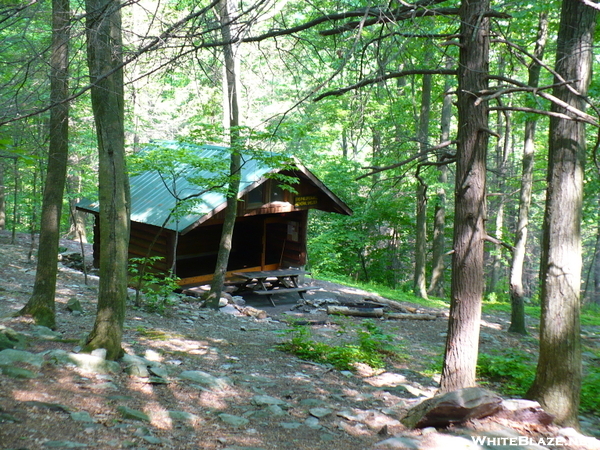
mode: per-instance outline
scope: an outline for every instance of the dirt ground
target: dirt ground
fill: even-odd
[[[44,364],[38,377],[23,379],[0,375],[0,449],[36,449],[48,447],[104,449],[297,449],[353,450],[371,448],[386,437],[405,429],[398,421],[410,406],[435,393],[438,379],[431,371],[439,361],[444,347],[447,311],[418,309],[440,316],[435,320],[378,321],[378,325],[396,336],[396,343],[402,347],[404,358],[390,362],[383,374],[364,368],[352,374],[301,360],[276,348],[286,338],[290,317],[309,322],[314,335],[328,342],[339,340],[340,329],[360,329],[362,318],[348,318],[335,322],[323,312],[300,312],[296,307],[299,299],[294,293],[275,297],[277,307],[272,307],[265,297],[247,295],[247,304],[267,312],[269,318],[260,320],[201,309],[195,301],[184,301],[170,307],[161,315],[128,307],[122,346],[126,352],[160,362],[169,383],[154,383],[146,377],[131,376],[124,371],[107,374],[95,374],[60,365]],[[86,285],[82,273],[61,266],[57,289],[57,316],[59,339],[34,339],[26,351],[37,353],[57,349],[74,352],[93,327],[98,280],[91,276]],[[17,311],[26,303],[34,284],[35,262],[28,259],[29,236],[20,236],[17,245],[10,244],[10,236],[4,232],[0,237],[0,318],[0,325],[28,333],[36,328],[28,318],[6,318],[7,314]],[[507,333],[508,316],[484,316],[482,323],[481,349],[517,347],[535,352],[535,339],[520,339]],[[311,290],[305,295],[309,299],[352,301],[374,298],[373,294],[344,286],[307,278]],[[220,389],[205,389],[178,377],[183,371],[203,371],[225,382]],[[149,422],[123,417],[122,407],[142,411],[150,417]],[[83,314],[74,314],[66,310],[66,303],[73,298],[78,299],[83,306]],[[257,398],[275,398],[283,402],[265,409],[257,404]],[[231,425],[222,414],[248,419],[243,425]],[[186,413],[186,420],[174,420],[167,411]],[[73,419],[76,412],[89,414],[88,419]],[[315,407],[331,412],[320,417],[314,411]],[[75,252],[79,244],[65,242]],[[3,413],[12,419],[2,421]]]

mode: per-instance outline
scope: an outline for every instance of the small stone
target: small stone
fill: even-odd
[[[141,411],[126,407],[127,406],[120,406],[116,408],[122,416],[122,417],[126,419],[142,421],[146,422],[150,422],[150,417],[146,414]]]
[[[306,419],[304,423],[307,426],[312,429],[320,429],[321,427],[319,419],[316,418],[311,416]]]
[[[72,420],[79,422],[83,422],[88,423],[94,422],[94,421],[88,412],[82,411],[80,412],[72,412],[70,415]]]
[[[38,378],[39,374],[30,370],[18,367],[6,366],[0,366],[0,373],[6,376],[17,379],[27,379]]]
[[[168,411],[168,413],[169,417],[173,420],[183,421],[192,423],[195,422],[200,419],[199,416],[189,413],[182,411]]]
[[[38,367],[42,366],[44,360],[43,356],[36,354],[20,350],[10,349],[7,349],[0,351],[0,366],[11,366],[19,362],[25,363],[31,365]]]
[[[0,351],[6,349],[21,349],[25,348],[27,344],[27,340],[26,336],[13,330],[13,329],[4,326],[0,326]]]
[[[267,395],[257,395],[252,398],[252,402],[258,406],[278,405],[282,406],[283,405],[288,406],[287,402],[284,401],[280,399]]]
[[[320,419],[329,415],[333,413],[333,410],[332,410],[328,408],[320,407],[316,407],[318,408],[311,408],[309,411],[310,414],[315,417],[319,419]]]
[[[98,348],[100,349],[94,349],[91,353],[91,355],[105,360],[107,355],[107,350],[103,348]]]
[[[114,361],[109,361],[99,355],[70,353],[68,356],[69,360],[81,369],[89,372],[102,374],[111,373],[117,373],[121,371],[120,364]]]
[[[35,336],[43,339],[52,340],[60,337],[61,334],[58,332],[56,332],[47,327],[43,326],[35,326],[32,331],[32,334]]]
[[[63,441],[48,441],[43,444],[44,447],[57,448],[83,448],[87,447],[87,444],[80,443],[71,441],[61,440]]]
[[[220,390],[225,389],[229,387],[229,381],[223,378],[218,378],[208,373],[201,371],[183,371],[179,376],[180,379],[187,380],[194,382],[207,387],[211,389]]]
[[[141,436],[142,439],[151,444],[161,444],[162,442],[163,441],[159,438],[149,435],[144,435],[146,436]]]
[[[149,370],[150,372],[158,377],[166,379],[167,377],[168,379],[168,373],[164,368],[156,367],[150,367]]]
[[[296,429],[302,426],[302,424],[297,422],[282,422],[279,424],[282,428],[287,429]]]
[[[67,303],[66,308],[69,312],[75,312],[82,313],[83,311],[82,305],[81,305],[80,301],[76,298],[70,298]]]
[[[243,417],[223,413],[218,416],[223,422],[224,422],[237,428],[247,425],[249,422],[249,420]]]

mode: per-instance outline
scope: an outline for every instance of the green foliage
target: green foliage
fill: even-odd
[[[478,358],[477,371],[478,376],[486,382],[500,383],[499,388],[504,395],[522,397],[535,378],[535,362],[531,354],[519,349],[512,348],[503,350],[493,351],[490,354],[486,353],[480,353]]]
[[[484,383],[498,383],[497,387],[503,395],[522,397],[531,385],[535,377],[536,366],[533,355],[523,350],[517,349],[506,349],[494,351],[490,353],[480,353],[477,366],[477,373]],[[600,410],[600,368],[597,363],[600,358],[600,352],[597,351],[591,364],[584,366],[584,370],[580,396],[580,408],[581,412],[596,413]]]
[[[330,364],[339,370],[356,370],[356,363],[366,364],[373,368],[378,369],[385,367],[385,357],[400,358],[399,348],[393,344],[393,336],[385,333],[374,323],[370,321],[363,321],[363,329],[356,329],[356,338],[351,342],[339,345],[330,345],[313,339],[310,329],[305,326],[296,325],[289,332],[291,336],[290,341],[279,345],[280,349],[294,354],[300,358],[321,363]]]
[[[165,258],[158,256],[145,258],[131,258],[129,261],[129,267],[130,281],[136,292],[136,306],[142,306],[147,310],[151,312],[164,313],[166,308],[174,304],[175,295],[174,291],[180,287],[176,282],[180,279],[175,276],[158,274],[148,271],[153,264]],[[142,292],[144,301],[141,301],[139,295]]]
[[[580,409],[585,412],[591,413],[597,415],[600,410],[600,350],[597,350],[594,357],[590,365],[584,367],[584,375],[580,397]]]

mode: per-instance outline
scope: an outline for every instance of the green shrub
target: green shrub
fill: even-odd
[[[499,390],[504,394],[508,396],[522,397],[533,381],[535,376],[535,361],[531,354],[519,349],[508,349],[495,351],[491,354],[483,353],[479,353],[477,368],[477,375],[484,383],[487,382],[499,383]]]
[[[148,267],[153,263],[165,258],[159,257],[150,257],[146,258],[130,258],[129,265],[130,282],[136,291],[135,306],[140,307],[142,306],[150,312],[164,313],[165,309],[174,303],[174,291],[180,287],[176,282],[180,279],[173,275],[167,276],[148,271]],[[139,293],[143,293],[144,302],[142,302]]]
[[[315,341],[308,327],[296,325],[288,332],[291,336],[290,340],[277,346],[282,350],[295,354],[299,358],[320,363],[330,364],[338,370],[355,370],[356,363],[363,363],[375,369],[385,368],[385,357],[401,358],[402,356],[397,346],[393,344],[393,336],[385,333],[375,324],[370,321],[364,321],[361,329],[356,330],[357,337],[354,341],[340,345],[332,345]]]
[[[596,415],[600,414],[600,366],[597,361],[600,361],[600,351],[595,351],[596,355],[589,367],[584,367],[584,377],[582,383],[580,402],[580,410],[586,412],[591,413]]]

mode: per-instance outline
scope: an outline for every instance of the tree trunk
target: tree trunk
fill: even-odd
[[[241,140],[239,127],[240,123],[238,103],[236,49],[233,44],[228,44],[223,47],[224,54],[226,87],[224,95],[224,110],[229,112],[225,127],[229,132],[231,153],[229,186],[227,196],[227,204],[215,270],[207,303],[208,307],[217,309],[224,283],[232,244],[232,239],[237,216],[238,194],[240,182],[241,160]],[[231,42],[231,15],[234,5],[227,0],[222,0],[219,5],[222,35],[224,42]]]
[[[582,122],[554,117],[550,119],[546,210],[544,218],[541,266],[541,298],[540,351],[535,380],[528,393],[528,397],[537,400],[546,411],[556,416],[555,422],[563,426],[577,427],[581,377],[580,302],[581,268],[581,220],[585,151],[585,127]],[[559,30],[557,39],[556,72],[562,79],[570,81],[570,87],[560,83],[553,90],[554,95],[569,105],[583,111],[586,106],[585,100],[591,76],[593,38],[596,21],[596,11],[578,0],[563,0]],[[564,114],[570,114],[565,108],[553,104],[552,110]]]
[[[69,193],[70,221],[70,227],[66,237],[74,240],[78,240],[83,243],[87,243],[87,240],[85,226],[85,213],[76,209],[76,204],[81,200],[78,196],[80,195],[82,186],[82,179],[80,170],[78,168],[81,163],[80,155],[74,154],[69,157],[69,165],[75,169],[67,177],[67,192]]]
[[[522,164],[522,170],[519,205],[519,209],[512,262],[511,263],[509,288],[511,303],[511,325],[507,331],[527,335],[525,317],[524,301],[525,293],[523,283],[523,272],[528,230],[530,205],[532,196],[535,143],[535,130],[538,118],[533,117],[526,120]],[[548,12],[540,13],[536,46],[534,54],[539,60],[543,57],[548,31]],[[529,86],[537,87],[539,83],[540,65],[533,60],[529,67]]]
[[[4,230],[6,226],[6,197],[4,183],[4,170],[5,166],[4,161],[0,159],[0,230]]]
[[[31,315],[38,324],[54,329],[56,325],[55,304],[58,253],[62,207],[68,157],[68,133],[69,103],[64,101],[69,96],[68,81],[70,10],[69,0],[53,0],[52,4],[53,30],[52,34],[51,75],[51,102],[53,106],[50,112],[50,135],[47,170],[43,197],[36,277],[32,295],[19,314]]]
[[[416,230],[415,255],[414,294],[422,298],[427,298],[426,279],[426,265],[427,217],[427,185],[417,172],[416,178],[418,182],[416,196],[417,200],[416,207]],[[428,149],[429,121],[431,105],[431,75],[423,75],[421,104],[419,122],[418,139],[421,153]]]
[[[496,127],[497,133],[502,139],[498,139],[495,148],[496,158],[496,181],[494,189],[497,193],[495,205],[495,229],[494,236],[498,241],[502,241],[503,236],[506,200],[506,187],[507,165],[510,152],[510,143],[511,127],[509,114],[498,113]],[[498,286],[504,274],[503,253],[504,250],[501,244],[495,244],[491,259],[491,269],[488,275],[488,285],[486,291],[490,293],[494,293],[498,290]]]
[[[107,349],[107,359],[118,359],[123,353],[121,346],[127,290],[128,247],[129,235],[129,188],[125,162],[123,74],[122,70],[121,5],[117,0],[86,0],[88,63],[92,85],[91,96],[98,142],[99,156],[100,245],[100,278],[97,314],[93,330],[88,337],[84,350],[89,351],[100,348]]]
[[[488,140],[488,106],[486,101],[478,102],[477,94],[488,88],[489,19],[485,16],[489,11],[489,0],[462,1],[460,9],[461,29],[458,77],[458,140],[455,189],[455,215],[452,268],[451,303],[443,370],[441,380],[441,392],[447,392],[475,385],[475,371],[477,359],[482,296],[484,287],[483,274],[483,245],[485,234],[486,155]]]
[[[598,220],[596,235],[596,240],[594,252],[594,256],[592,264],[593,276],[593,287],[592,292],[589,298],[592,304],[600,305],[600,216]]]
[[[439,185],[436,194],[433,229],[432,262],[432,273],[428,293],[433,296],[444,297],[444,273],[445,265],[444,261],[445,249],[445,227],[446,193],[445,185],[447,182],[447,175],[448,169],[446,165],[440,165],[438,168],[438,181]],[[441,132],[440,143],[448,142],[450,134],[450,127],[452,115],[452,98],[449,92],[452,87],[449,79],[445,81],[444,94],[441,116]],[[447,64],[447,69],[453,63],[448,57]],[[439,155],[437,161],[443,163],[443,156]]]

